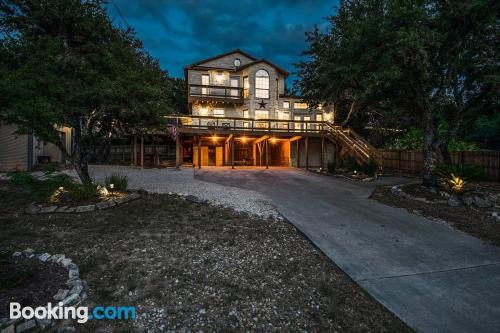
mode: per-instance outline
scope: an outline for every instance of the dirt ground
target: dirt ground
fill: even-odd
[[[81,276],[89,284],[87,306],[103,305],[136,306],[138,318],[134,321],[93,321],[76,326],[78,332],[213,331],[226,332],[247,331],[370,332],[404,332],[410,329],[391,313],[369,296],[287,222],[258,219],[229,210],[189,201],[174,195],[151,195],[117,208],[82,214],[23,215],[20,209],[30,202],[24,195],[4,181],[0,186],[0,249],[10,251],[22,250],[30,247],[38,251],[67,254],[79,265]]]
[[[404,208],[413,213],[440,220],[450,224],[457,229],[496,245],[500,245],[500,224],[491,215],[491,211],[498,211],[498,208],[486,208],[468,207],[464,205],[457,207],[452,207],[445,203],[435,203],[431,204],[408,199],[397,196],[391,192],[391,187],[387,187],[381,186],[376,189],[370,198],[390,206]],[[430,200],[444,200],[439,194],[434,194],[425,189],[419,184],[411,184],[401,188],[406,192],[416,197],[420,197]],[[479,192],[484,191],[494,191],[500,193],[500,184],[486,182],[474,184],[474,189]]]

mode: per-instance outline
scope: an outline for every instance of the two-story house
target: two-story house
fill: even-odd
[[[189,115],[180,117],[176,128],[177,144],[177,166],[188,163],[197,166],[272,166],[318,168],[325,168],[328,162],[334,159],[335,153],[342,144],[364,154],[363,142],[359,142],[347,132],[334,126],[332,113],[320,108],[312,108],[298,97],[285,94],[285,80],[288,75],[287,71],[266,59],[258,59],[240,50],[236,49],[186,66],[184,70],[188,94]]]

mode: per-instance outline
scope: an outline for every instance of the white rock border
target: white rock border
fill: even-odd
[[[53,298],[57,302],[55,307],[62,303],[62,306],[77,306],[87,299],[87,294],[84,290],[86,287],[86,282],[80,278],[80,274],[78,266],[73,262],[71,258],[67,257],[63,254],[56,254],[52,255],[48,253],[36,253],[31,247],[21,252],[14,252],[12,256],[17,257],[23,256],[27,258],[37,258],[41,263],[50,262],[58,264],[68,270],[68,278],[63,289],[59,289],[57,293]],[[56,325],[56,321],[49,319],[31,319],[27,320],[21,319],[0,318],[0,325],[1,333],[20,332],[27,332],[39,327],[42,331]],[[49,303],[51,299],[46,302]]]
[[[135,192],[127,193],[125,196],[112,198],[99,202],[96,204],[87,205],[75,206],[70,207],[65,205],[40,206],[33,204],[26,208],[24,212],[30,215],[44,214],[55,213],[80,213],[89,212],[97,210],[101,210],[110,208],[124,204],[137,199],[141,197],[139,193]]]

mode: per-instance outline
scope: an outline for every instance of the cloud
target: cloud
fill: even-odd
[[[147,0],[137,1],[115,0],[128,23],[135,28],[145,47],[153,56],[159,59],[162,66],[175,76],[181,76],[184,65],[236,48],[240,48],[260,58],[267,58],[290,71],[294,70],[292,64],[299,61],[299,55],[307,46],[305,42],[305,32],[313,29],[315,25],[320,25],[324,22],[323,18],[331,14],[338,1],[302,0],[275,0],[271,1],[257,0],[224,1],[220,0],[197,1],[193,0]],[[122,24],[118,14],[110,3],[108,10],[118,24]]]

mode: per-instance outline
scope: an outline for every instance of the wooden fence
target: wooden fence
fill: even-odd
[[[460,152],[450,153],[453,164],[477,165],[482,167],[489,179],[495,181],[500,181],[500,152],[496,151],[468,151],[466,152]],[[420,174],[423,168],[423,153],[419,151],[389,150],[378,150],[383,156],[383,168],[386,170],[397,170],[405,173]]]

